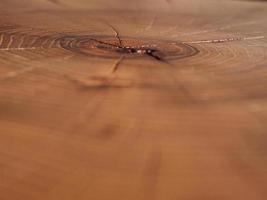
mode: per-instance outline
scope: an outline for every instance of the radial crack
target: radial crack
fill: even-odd
[[[122,41],[120,37],[119,33],[114,26],[113,26],[107,22],[105,22],[114,32],[115,33],[115,37],[116,37],[118,41],[120,46],[122,46]]]
[[[124,55],[123,55],[117,60],[116,60],[112,67],[112,69],[111,73],[115,73],[118,69],[119,65],[120,65],[124,58]]]

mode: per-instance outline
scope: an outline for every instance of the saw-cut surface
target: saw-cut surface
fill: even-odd
[[[138,0],[132,1],[116,0],[0,0],[0,200],[207,200],[267,200],[267,2],[248,0]]]

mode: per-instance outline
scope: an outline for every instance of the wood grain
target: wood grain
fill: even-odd
[[[201,0],[139,0],[133,1],[109,0],[1,0],[0,5],[0,200],[74,200],[113,200],[117,199],[132,200],[197,200],[265,200],[267,196],[267,146],[267,1]]]

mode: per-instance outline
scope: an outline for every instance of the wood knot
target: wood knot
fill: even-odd
[[[179,42],[174,42],[158,40],[129,38],[121,39],[121,42],[119,44],[117,39],[113,37],[104,36],[92,37],[88,36],[88,37],[65,38],[61,45],[63,48],[79,53],[85,54],[89,56],[94,56],[108,58],[120,58],[122,55],[126,58],[139,58],[150,57],[160,61],[168,60],[179,59],[192,56],[198,53],[198,50],[194,47],[190,45]]]

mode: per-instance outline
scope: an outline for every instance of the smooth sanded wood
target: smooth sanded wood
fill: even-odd
[[[267,5],[266,1],[202,0],[137,0],[133,1],[113,0],[1,0],[0,5],[0,200],[208,200],[267,200],[267,39]],[[75,50],[63,48],[61,42],[70,37],[76,39],[85,36],[119,38],[124,42],[132,38],[136,40],[163,41],[189,45],[198,50],[197,54],[186,58],[161,61],[148,56],[135,57],[107,58],[108,53],[101,56],[91,56],[80,52],[79,46]]]

